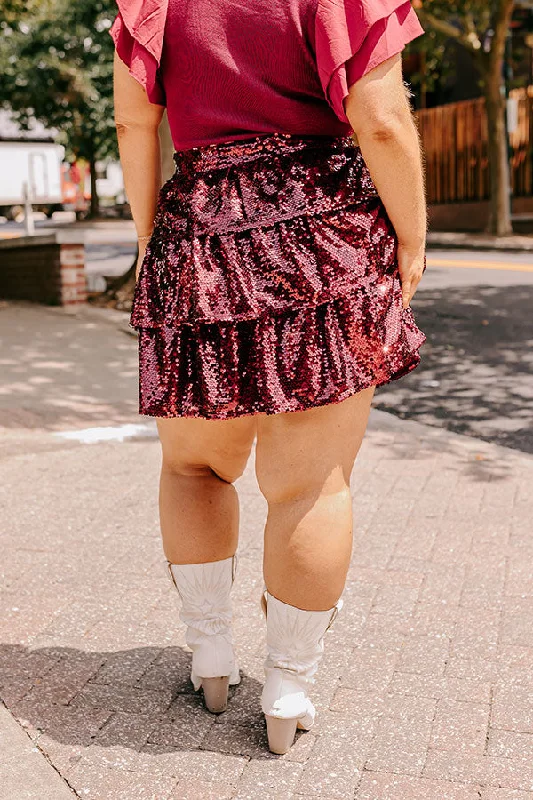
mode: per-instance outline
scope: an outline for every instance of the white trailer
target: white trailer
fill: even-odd
[[[24,204],[26,185],[29,190],[30,200],[33,205],[60,205],[63,201],[61,179],[61,166],[64,156],[64,147],[50,142],[30,141],[12,141],[0,140],[0,207],[8,208]]]

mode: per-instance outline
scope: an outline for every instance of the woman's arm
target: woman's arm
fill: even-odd
[[[422,159],[419,139],[402,74],[401,56],[397,55],[384,62],[351,86],[345,102],[345,109],[376,187],[394,227],[398,238],[398,261],[402,286],[403,306],[407,308],[423,273],[427,223],[427,217]]]
[[[153,229],[158,193],[161,186],[161,160],[158,130],[164,110],[162,106],[151,104],[144,89],[129,73],[128,68],[115,53],[114,68],[114,92],[115,118],[121,163],[123,171],[126,192],[130,204],[139,242],[139,257],[137,267],[137,276],[143,259],[149,235]]]

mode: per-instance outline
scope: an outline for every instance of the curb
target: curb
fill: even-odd
[[[498,237],[450,232],[434,232],[428,234],[427,239],[428,249],[452,249],[486,251],[531,252],[533,258],[533,236],[520,236]]]

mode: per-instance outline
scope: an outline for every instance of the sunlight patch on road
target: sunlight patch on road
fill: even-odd
[[[516,271],[533,272],[533,263],[529,264],[514,262],[501,262],[489,261],[463,260],[432,257],[427,257],[427,266],[439,266],[457,268],[489,269],[498,270]]]
[[[60,438],[77,441],[84,444],[91,444],[104,441],[116,441],[123,442],[126,438],[143,437],[157,438],[157,429],[155,423],[151,424],[128,424],[119,426],[101,427],[94,427],[85,429],[57,432],[53,434]]]

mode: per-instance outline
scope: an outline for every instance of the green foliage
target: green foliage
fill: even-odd
[[[109,31],[117,8],[112,0],[7,0],[6,11],[0,24],[0,95],[4,107],[10,108],[22,126],[26,126],[32,116],[59,132],[59,138],[71,154],[91,160],[116,154],[112,101],[113,44]]]
[[[410,82],[417,91],[432,92],[451,75],[455,74],[455,63],[450,57],[450,51],[447,46],[449,39],[442,34],[429,27],[423,36],[416,39],[407,46],[407,53],[418,53],[421,57],[421,70],[410,75]]]
[[[5,27],[9,24],[15,23],[24,15],[31,13],[37,9],[38,5],[38,0],[29,0],[25,3],[24,0],[3,0],[2,5],[2,19],[0,22],[0,29]]]
[[[455,19],[459,25],[465,28],[487,29],[491,25],[491,20],[498,8],[500,0],[421,0],[422,13],[430,13],[437,17],[448,21]]]
[[[498,69],[497,62],[501,60],[515,0],[421,0],[417,6],[417,12],[426,31],[426,35],[411,45],[412,50],[425,54],[422,60],[423,74],[413,75],[413,84],[424,87],[426,91],[431,91],[454,72],[454,65],[449,57],[454,52],[447,45],[450,41],[469,52],[479,75],[480,87],[485,90],[489,81],[493,80]]]
[[[454,40],[473,55],[481,74],[489,68],[491,51],[495,32],[501,33],[502,22],[506,28],[514,4],[513,0],[423,0],[418,11],[422,23],[441,35]]]

